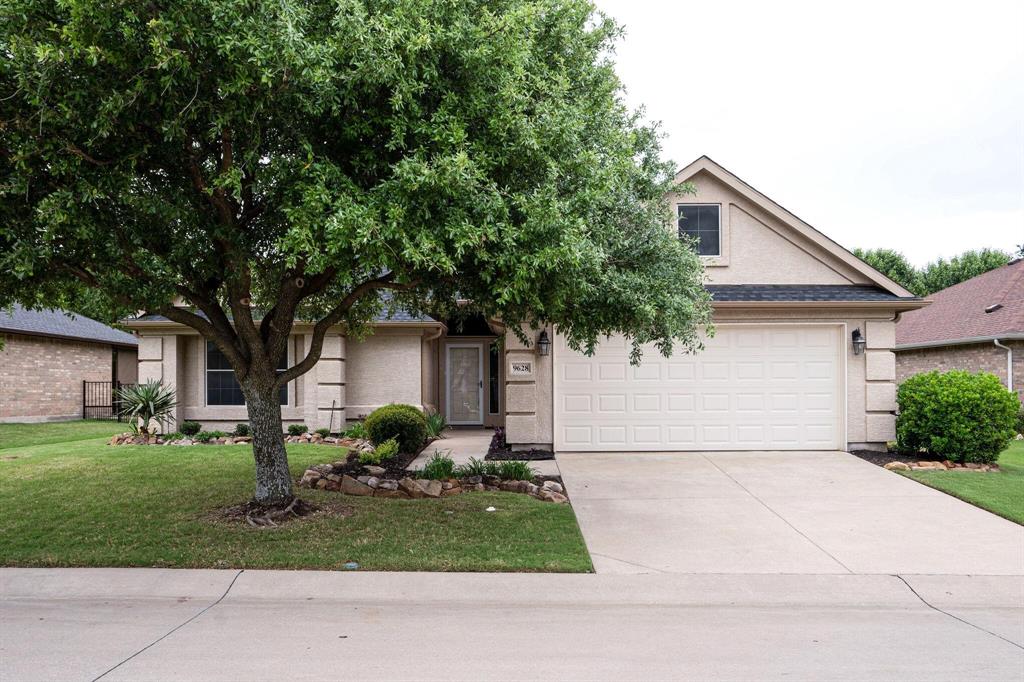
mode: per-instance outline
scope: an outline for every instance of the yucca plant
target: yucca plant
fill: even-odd
[[[121,414],[137,427],[140,435],[148,439],[152,421],[165,426],[173,420],[172,413],[177,404],[174,390],[170,387],[163,385],[162,380],[151,380],[144,383],[122,387],[118,391],[118,397],[122,405]]]
[[[434,411],[428,411],[425,416],[427,425],[428,438],[440,438],[442,433],[448,426],[446,418],[442,413]]]

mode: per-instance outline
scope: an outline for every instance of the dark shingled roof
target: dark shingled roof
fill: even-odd
[[[374,321],[383,323],[392,322],[400,322],[411,323],[422,322],[424,323],[435,322],[434,318],[424,315],[420,316],[414,315],[405,310],[399,309],[389,316],[386,312],[377,315]],[[129,323],[138,321],[153,322],[160,322],[169,321],[169,319],[161,315],[144,315],[137,317],[125,321]],[[194,311],[199,316],[205,318],[205,314],[199,311]]]
[[[0,331],[30,335],[38,335],[88,341],[123,346],[138,346],[138,341],[133,335],[112,328],[90,318],[60,310],[45,310],[39,311],[27,310],[16,304],[10,314],[0,307]]]
[[[714,301],[729,302],[896,302],[921,300],[915,297],[899,297],[875,285],[784,285],[745,284],[741,285],[706,285],[707,290],[712,294]]]

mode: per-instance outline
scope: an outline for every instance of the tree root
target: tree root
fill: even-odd
[[[250,527],[259,529],[276,528],[286,521],[307,516],[319,511],[318,507],[298,497],[294,497],[287,505],[264,505],[253,501],[226,509],[222,513],[222,517],[244,520]]]

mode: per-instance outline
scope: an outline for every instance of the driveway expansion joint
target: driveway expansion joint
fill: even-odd
[[[903,576],[895,573],[893,576],[901,581],[911,592],[918,599],[926,606],[931,609],[947,616],[966,625],[1006,642],[1019,649],[1024,650],[1024,646],[998,634],[968,621],[938,607],[925,600]]]
[[[152,647],[192,622],[222,602],[227,596],[245,569],[239,569],[221,596],[201,610],[156,639],[108,669],[93,679],[92,682],[96,682],[107,675]]]
[[[711,465],[743,490],[766,509],[778,518],[808,542],[835,562],[850,574],[855,574],[855,572],[809,537],[745,486],[723,469],[714,461],[705,454],[700,455]]]

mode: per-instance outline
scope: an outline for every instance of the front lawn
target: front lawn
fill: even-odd
[[[902,473],[918,481],[1020,524],[1024,525],[1024,441],[1015,441],[999,456],[1000,472],[981,473],[969,471],[906,471]]]
[[[104,442],[124,425],[79,423],[81,440],[55,442],[71,428],[64,425],[0,425],[0,566],[117,566],[295,568],[337,569],[353,560],[366,570],[450,571],[591,571],[591,563],[571,508],[512,493],[470,493],[438,500],[393,500],[345,496],[318,490],[300,492],[304,498],[324,508],[326,512],[264,531],[214,517],[215,510],[247,500],[252,494],[253,464],[249,446],[108,446]],[[339,458],[339,449],[331,446],[289,445],[291,470],[296,477],[308,466]],[[50,444],[24,445],[31,430],[30,442]]]
[[[127,424],[108,421],[70,421],[64,422],[23,423],[0,424],[0,450],[30,446],[99,438],[109,439],[114,434],[128,431]]]

